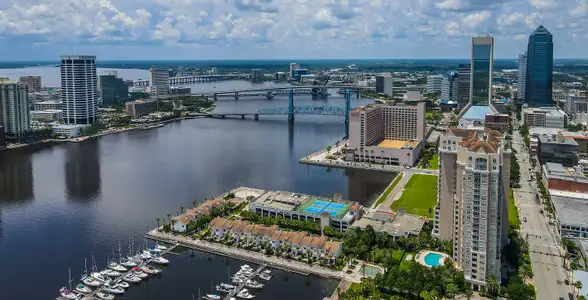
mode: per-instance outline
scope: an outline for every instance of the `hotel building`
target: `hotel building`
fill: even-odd
[[[61,88],[64,124],[91,124],[96,122],[98,117],[98,102],[99,98],[97,77],[96,70],[96,56],[91,56],[71,55],[71,56],[61,56]]]
[[[500,280],[500,265],[501,252],[508,239],[508,206],[511,151],[502,142],[503,135],[498,131],[487,129],[483,130],[451,128],[440,138],[439,153],[438,203],[435,209],[433,235],[445,240],[451,240],[453,244],[453,260],[464,272],[466,280],[472,283],[474,290],[486,285],[489,275]]]
[[[169,95],[169,73],[168,69],[162,68],[151,68],[150,71],[151,91],[151,95],[155,97]]]
[[[424,119],[425,113],[425,105],[422,101],[413,105],[403,104],[393,105],[387,104],[364,106],[350,111],[349,138],[349,147],[346,153],[346,160],[404,166],[413,166],[418,159],[423,144],[425,129]]]

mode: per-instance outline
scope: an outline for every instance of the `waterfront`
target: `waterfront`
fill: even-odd
[[[344,136],[343,118],[339,117],[299,116],[291,126],[283,116],[263,117],[258,121],[234,119],[203,119],[172,122],[161,128],[110,135],[78,143],[20,149],[0,154],[0,265],[3,271],[0,275],[0,287],[7,298],[38,299],[56,297],[58,288],[67,283],[67,268],[71,266],[74,279],[83,271],[84,258],[90,258],[92,251],[96,256],[98,265],[103,267],[106,256],[121,242],[124,252],[130,235],[141,243],[147,227],[155,228],[157,217],[163,218],[169,213],[174,214],[194,201],[221,194],[239,184],[266,189],[278,189],[327,196],[340,191],[346,199],[358,200],[368,205],[391,180],[392,174],[370,173],[313,167],[299,164],[298,159]],[[223,257],[213,256],[209,262],[207,254],[196,252],[193,259],[187,251],[178,256],[169,256],[171,263],[161,277],[130,289],[125,294],[125,299],[189,299],[200,288],[204,291],[210,290],[210,277],[216,281],[226,279],[227,269]],[[313,276],[308,286],[303,276],[289,274],[287,284],[277,275],[257,299],[322,299],[323,292],[330,295],[336,284]],[[222,100],[217,102],[217,111],[239,111],[287,105],[287,99],[272,99]],[[344,105],[341,96],[335,95],[328,100],[312,101],[309,96],[296,97],[297,105],[311,105],[317,103]],[[230,82],[197,85],[201,89],[225,88]],[[238,81],[232,88],[240,88],[251,84]],[[370,101],[352,99],[352,105],[359,105]],[[240,264],[229,259],[231,268]]]

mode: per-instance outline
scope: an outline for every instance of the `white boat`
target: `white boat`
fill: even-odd
[[[122,275],[119,271],[117,271],[109,269],[104,269],[106,270],[102,271],[103,274],[110,277],[118,277]]]
[[[78,296],[70,290],[69,290],[65,287],[61,287],[59,291],[62,298],[67,299],[78,299]]]
[[[246,280],[245,286],[249,288],[256,289],[262,289],[264,285],[254,280],[248,280],[247,282]]]
[[[255,270],[249,266],[250,265],[246,265],[248,264],[241,266],[241,270],[243,270],[252,272]]]
[[[138,253],[137,255],[133,256],[131,256],[127,257],[127,260],[132,262],[138,265],[142,263],[143,261],[143,260]]]
[[[245,299],[252,299],[256,296],[250,294],[248,290],[247,289],[243,289],[236,295],[238,298]]]
[[[106,275],[101,272],[92,272],[91,275],[91,277],[98,281],[100,281],[102,283],[109,281],[110,279],[106,277]]]
[[[120,272],[126,272],[127,270],[128,269],[121,265],[115,262],[110,262],[112,263],[108,264],[108,268],[115,271]]]
[[[98,287],[102,285],[102,282],[90,276],[83,276],[81,280],[84,285],[91,287]]]
[[[153,258],[152,262],[158,264],[164,265],[169,264],[169,260],[168,260],[161,256],[157,256]]]
[[[111,300],[115,299],[115,296],[111,294],[106,293],[101,291],[98,291],[95,296],[100,299],[105,300]]]
[[[260,278],[264,280],[269,281],[272,277],[272,275],[267,273],[262,273],[258,275],[259,277]]]
[[[220,286],[230,289],[234,289],[237,287],[233,285],[232,284],[222,283],[221,283]]]
[[[203,296],[203,299],[212,300],[219,300],[222,298],[218,295],[214,294],[205,294],[207,295]]]
[[[139,256],[138,257],[144,260],[147,260],[153,258],[153,256],[149,251],[143,250],[143,252],[139,254]]]
[[[134,261],[129,258],[128,257],[126,261],[121,261],[120,264],[122,266],[130,268],[135,267],[139,264],[138,263]]]
[[[160,250],[164,251],[168,249],[167,247],[158,243],[155,244],[155,248],[156,248]]]
[[[146,265],[148,266],[145,266],[141,267],[142,272],[146,273],[150,275],[156,275],[161,273],[161,270],[157,268],[150,266]]]
[[[142,279],[138,276],[133,273],[135,272],[132,272],[127,274],[122,277],[122,280],[131,283],[140,283]]]
[[[118,286],[124,289],[126,289],[130,287],[130,285],[126,282],[119,279],[120,280],[115,281],[114,284],[116,286]]]
[[[91,289],[87,286],[83,284],[78,284],[75,289],[78,292],[82,293],[87,294],[92,292],[92,289]]]
[[[131,269],[131,274],[132,274],[137,277],[142,278],[140,279],[146,278],[150,275],[142,271],[143,270],[139,267],[135,267]]]
[[[224,293],[229,293],[233,291],[235,289],[233,288],[229,288],[224,286],[218,285],[216,287],[217,292],[218,291]]]
[[[115,294],[122,294],[124,293],[124,289],[121,287],[120,286],[108,283],[106,283],[102,289],[106,292],[108,293]]]

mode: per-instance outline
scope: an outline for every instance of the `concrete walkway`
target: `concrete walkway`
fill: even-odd
[[[412,176],[413,173],[404,172],[402,178],[394,188],[388,195],[385,200],[381,205],[376,208],[380,209],[384,209],[389,210],[393,202],[398,199],[401,195],[403,189]]]

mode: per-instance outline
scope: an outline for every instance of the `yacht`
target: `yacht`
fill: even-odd
[[[242,289],[237,295],[238,298],[245,299],[252,299],[256,296],[250,294],[248,290],[246,289]]]
[[[260,278],[264,280],[269,281],[272,277],[271,273],[270,273],[263,272],[258,275],[259,277]]]
[[[130,285],[126,282],[119,279],[114,282],[115,287],[116,286],[118,286],[124,289],[126,289],[130,287]]]
[[[246,280],[245,286],[249,288],[256,289],[262,289],[264,285],[254,280],[248,280],[247,282]]]
[[[134,261],[130,258],[126,258],[128,259],[125,261],[121,261],[120,264],[122,266],[130,268],[135,267],[139,264],[138,263]]]
[[[164,265],[169,264],[169,260],[168,260],[163,257],[158,255],[159,256],[154,257],[152,261],[154,263]]]
[[[133,272],[127,274],[122,277],[122,280],[131,283],[140,283],[142,279]]]
[[[249,271],[251,272],[255,270],[248,265],[246,264],[242,266],[241,265],[241,270]]]
[[[92,272],[91,275],[91,277],[100,282],[103,283],[110,280],[111,279],[107,278],[103,272]]]
[[[75,289],[76,291],[82,293],[87,294],[92,292],[92,289],[85,285],[80,283],[80,284],[77,285]]]
[[[90,276],[83,276],[81,280],[84,285],[91,287],[98,287],[102,285],[102,282]]]
[[[148,251],[147,250],[143,250],[143,252],[139,254],[139,256],[138,257],[144,260],[147,260],[153,258],[152,254]]]
[[[109,265],[108,263],[108,268],[115,271],[121,272],[125,272],[128,270],[125,267],[113,261]]]
[[[219,300],[222,298],[218,295],[214,294],[205,294],[207,295],[203,296],[203,299],[212,300]]]
[[[155,244],[155,248],[156,248],[160,250],[164,251],[168,249],[167,247],[158,243]]]
[[[113,294],[122,294],[124,293],[124,289],[121,287],[115,284],[107,283],[106,282],[103,288],[103,291]]]
[[[146,273],[150,275],[156,275],[161,273],[161,270],[157,268],[150,266],[146,265],[148,266],[144,266],[141,268],[142,272]]]
[[[65,287],[61,287],[59,291],[62,298],[67,299],[78,299],[78,295],[74,293],[70,290],[69,290]]]
[[[97,292],[95,296],[100,299],[105,300],[111,300],[115,299],[114,295],[110,294],[100,291],[98,292]]]
[[[102,271],[103,274],[110,277],[118,277],[122,275],[119,271],[117,271],[109,269],[104,269],[106,270]]]
[[[148,276],[148,274],[142,271],[143,270],[139,267],[135,267],[131,269],[131,271],[133,275],[138,277],[142,279],[147,278]]]
[[[234,289],[235,288],[231,288],[225,287],[221,285],[217,285],[216,288],[217,291],[225,293],[229,293],[233,291]]]
[[[233,276],[232,282],[236,284],[240,284],[246,282],[248,279],[244,277],[236,276],[234,278]]]
[[[237,287],[231,284],[223,283],[222,283],[219,285],[225,288],[231,289],[235,289]]]

